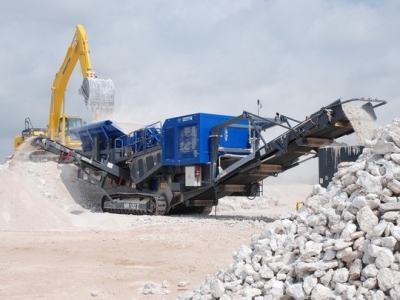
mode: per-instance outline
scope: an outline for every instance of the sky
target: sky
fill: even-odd
[[[92,66],[98,77],[113,79],[116,88],[114,121],[129,124],[151,124],[172,117],[201,112],[237,116],[245,110],[272,118],[277,112],[295,119],[302,119],[339,98],[343,100],[360,97],[368,97],[387,100],[388,104],[377,109],[378,125],[383,126],[400,116],[400,39],[400,2],[396,0],[367,1],[347,0],[221,0],[217,1],[171,0],[122,0],[118,1],[92,0],[81,1],[21,0],[17,1],[5,0],[0,14],[2,45],[0,49],[1,66],[0,71],[0,114],[1,118],[0,137],[0,162],[14,152],[12,139],[24,129],[24,119],[29,117],[34,127],[47,127],[52,84],[74,35],[77,23],[83,25],[88,36]],[[78,115],[90,122],[90,114],[78,92],[83,78],[77,65],[69,82],[65,98],[65,112],[70,115]],[[301,178],[314,178],[316,162],[312,167],[301,170]],[[259,98],[263,107],[256,105]]]

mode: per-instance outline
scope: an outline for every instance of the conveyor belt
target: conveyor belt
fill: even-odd
[[[355,132],[341,105],[349,101],[342,102],[338,100],[321,109],[302,122],[286,131],[286,132],[260,147],[259,149],[235,162],[218,174],[217,169],[212,170],[211,176],[215,178],[214,186],[218,186],[221,193],[226,189],[226,195],[230,195],[229,190],[234,190],[234,185],[241,185],[250,184],[278,174],[296,166],[308,159],[300,161],[300,158],[308,154],[312,154],[311,158],[316,157],[319,147],[331,144],[335,138],[336,139]],[[374,112],[374,108],[386,103],[386,102],[373,106],[370,100],[362,107],[366,112],[375,116]],[[220,130],[227,124],[221,124],[213,127],[213,134],[218,135]],[[218,147],[218,143],[212,146],[214,153],[214,162]],[[206,194],[210,194],[215,191],[208,191],[200,197],[207,197]],[[364,99],[353,99],[348,101],[362,100]]]

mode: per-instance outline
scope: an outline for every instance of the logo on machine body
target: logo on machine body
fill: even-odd
[[[184,116],[186,117],[182,117],[182,122],[192,121],[193,120],[193,116]]]

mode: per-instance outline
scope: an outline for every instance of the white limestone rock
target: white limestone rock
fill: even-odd
[[[396,146],[393,142],[390,142],[382,140],[378,140],[372,147],[375,153],[380,154],[384,154],[389,152],[394,153],[400,153],[400,148]]]
[[[365,171],[361,171],[358,175],[359,176],[356,182],[356,186],[357,184],[366,194],[370,193],[374,193],[378,194],[382,191],[382,186],[380,177],[376,177]]]
[[[317,284],[315,288],[313,290],[311,294],[311,300],[316,300],[325,299],[332,294],[332,289],[326,286],[321,284]]]
[[[379,211],[382,212],[396,211],[399,212],[400,210],[400,202],[391,202],[389,203],[384,203],[379,206]],[[400,186],[400,181],[399,183],[399,188]]]
[[[156,288],[157,290],[157,285],[153,282],[148,282],[146,283],[145,284],[143,288],[142,293],[142,294],[146,295],[151,294],[155,294],[157,293]]]
[[[317,284],[318,282],[317,278],[313,275],[308,275],[310,276],[306,276],[303,281],[303,289],[306,295],[310,295],[310,294],[313,289]]]
[[[320,283],[326,286],[329,286],[331,282],[334,272],[334,270],[332,269],[330,269],[326,272],[327,273],[320,278]]]
[[[336,283],[343,283],[347,281],[349,277],[349,270],[346,268],[335,269],[333,276],[332,281]]]
[[[336,253],[338,253],[334,250],[333,250],[329,249],[331,250],[326,251],[323,257],[323,260],[327,261],[334,260],[332,259],[336,258]]]
[[[391,250],[387,248],[381,248],[383,249],[379,252],[377,258],[376,256],[375,264],[378,269],[381,269],[390,267],[395,260],[395,258]]]
[[[346,241],[343,239],[339,239],[335,241],[334,246],[334,250],[339,251],[344,249],[347,248],[353,244],[353,242],[351,241]]]
[[[268,266],[264,265],[262,266],[261,267],[259,271],[260,276],[265,279],[270,279],[274,277],[274,273]]]
[[[385,237],[381,239],[381,243],[382,247],[385,247],[391,250],[393,250],[397,242],[397,240],[392,236],[387,236],[389,237]]]
[[[213,297],[218,298],[222,297],[223,293],[224,295],[225,289],[224,284],[218,279],[211,281],[210,288],[210,293],[211,293]]]
[[[352,280],[356,280],[360,278],[362,269],[362,263],[361,259],[357,259],[353,261],[349,264],[349,279]]]
[[[353,252],[353,251],[352,247],[348,247],[346,248],[341,250],[337,252],[336,257],[339,259],[343,260],[344,257],[349,257]]]
[[[388,268],[383,268],[378,271],[377,277],[379,288],[384,292],[400,284],[400,272],[398,271],[394,271]]]
[[[256,297],[261,295],[262,293],[262,291],[260,289],[254,288],[250,286],[248,286],[243,289],[240,294],[246,299],[254,299]]]
[[[232,290],[236,287],[239,286],[242,282],[242,280],[236,280],[234,281],[224,282],[224,289],[227,290]]]
[[[400,241],[400,226],[399,225],[391,227],[390,234],[395,238],[396,238],[397,241]]]
[[[267,285],[269,287],[268,294],[270,294],[273,298],[271,299],[279,299],[283,296],[285,291],[284,284],[282,281],[279,281],[275,279],[273,279],[269,281]]]
[[[234,273],[236,277],[241,279],[245,279],[246,275],[247,277],[246,269],[244,264],[236,264],[235,267]]]
[[[302,283],[296,283],[288,286],[285,291],[287,295],[299,300],[306,299],[307,297],[303,289],[303,287]]]
[[[353,251],[348,255],[341,258],[342,261],[348,263],[352,262],[357,259],[359,259],[363,257],[363,252],[356,250],[357,251]]]
[[[390,155],[390,159],[396,163],[400,165],[400,154],[396,153],[394,153]]]
[[[361,229],[362,230],[367,233],[373,230],[374,227],[378,224],[379,220],[378,218],[368,206],[363,206],[357,213],[357,221]]]
[[[371,256],[373,257],[377,257],[382,249],[383,248],[376,245],[370,243],[370,244],[367,245],[367,253]]]
[[[377,279],[376,277],[370,277],[372,278],[368,278],[362,283],[363,287],[368,289],[369,290],[374,289],[376,288],[378,284]]]
[[[246,260],[244,259],[248,257],[252,254],[252,250],[248,247],[244,245],[241,245],[237,251],[236,253],[236,250],[233,254],[234,259],[241,259]]]
[[[394,286],[391,290],[390,288],[389,294],[392,300],[393,299],[400,299],[400,285],[396,286]]]
[[[319,261],[314,263],[300,262],[296,264],[295,268],[295,272],[296,272],[298,276],[302,277],[311,273],[315,272],[317,270],[326,270],[338,267],[338,263],[335,259],[335,261]]]

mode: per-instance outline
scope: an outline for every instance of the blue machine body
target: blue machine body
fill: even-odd
[[[92,150],[93,142],[96,138],[99,143],[99,149],[104,150],[108,148],[116,148],[129,147],[133,153],[137,153],[161,144],[161,136],[158,128],[150,127],[142,128],[128,134],[125,133],[116,123],[109,120],[105,120],[89,124],[76,128],[70,130],[70,134],[77,136],[81,141],[82,145],[82,149],[84,152]]]
[[[70,130],[70,133],[79,137],[82,143],[82,150],[85,152],[91,151],[96,138],[99,150],[127,147],[134,153],[138,153],[157,146],[162,145],[162,165],[169,166],[204,164],[210,162],[211,134],[211,129],[217,125],[233,118],[232,116],[203,113],[198,113],[194,114],[181,116],[165,120],[161,130],[151,127],[146,127],[127,134],[115,123],[109,120],[102,121],[86,125]],[[245,119],[234,126],[230,126],[222,130],[219,138],[220,154],[228,154],[243,153],[243,150],[249,149],[249,134],[248,123]]]
[[[95,138],[96,137],[100,142],[100,149],[102,150],[107,148],[107,143],[111,141],[115,141],[119,139],[122,144],[126,144],[126,135],[120,127],[115,123],[109,120],[106,120],[98,122],[89,124],[79,127],[70,130],[70,134],[76,135],[81,140],[82,146],[83,151],[90,151],[92,148],[92,144]]]
[[[230,116],[204,113],[198,113],[194,114],[167,119],[164,123],[162,130],[162,165],[188,165],[210,163],[210,147],[211,141],[210,136],[211,132],[211,128],[225,121],[232,119],[234,117]],[[226,149],[227,153],[235,149],[249,149],[249,132],[247,122],[240,122],[239,127],[228,127],[223,130],[220,137],[220,147]]]

